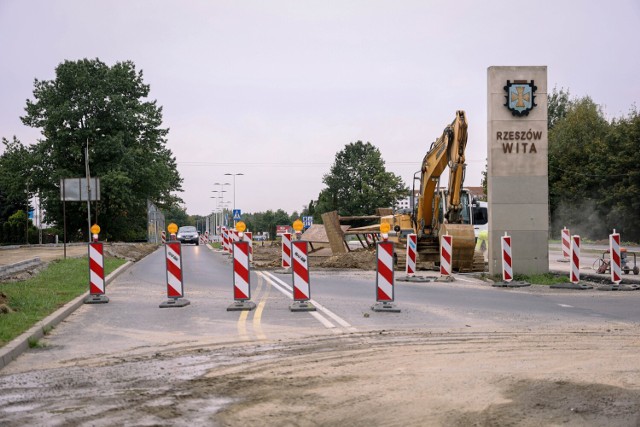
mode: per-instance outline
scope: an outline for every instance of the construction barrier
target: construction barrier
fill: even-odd
[[[166,243],[166,233],[163,229],[161,232],[161,241],[162,245],[165,245]]]
[[[570,234],[570,230],[568,230],[565,226],[561,232],[561,242],[563,258],[564,263],[569,261],[570,253],[570,241],[571,239]]]
[[[435,280],[438,281],[449,282],[455,280],[452,275],[452,235],[442,235],[440,238],[440,276]]]
[[[229,231],[226,227],[222,227],[223,241],[223,251],[227,253],[231,253],[230,243],[229,236]]]
[[[564,289],[577,289],[581,290],[586,289],[592,289],[592,286],[580,283],[580,246],[581,240],[579,235],[570,236],[570,270],[569,275],[570,283],[564,283],[552,284],[549,288]]]
[[[574,284],[578,284],[580,280],[580,244],[581,240],[579,235],[571,236],[570,253],[571,262],[570,269],[570,282]]]
[[[377,266],[376,269],[376,304],[372,306],[372,310],[376,311],[395,312],[400,312],[400,309],[393,304],[395,296],[394,287],[394,243],[387,241],[377,242],[376,249]]]
[[[308,258],[308,242],[297,240],[292,242],[291,246],[293,270],[292,276],[293,290],[293,298],[294,302],[290,305],[290,310],[295,312],[298,311],[316,311],[316,309],[310,302],[310,284]]]
[[[249,262],[253,262],[253,249],[252,232],[245,232],[244,235],[244,240],[248,242],[249,244]]]
[[[409,234],[407,237],[407,243],[406,266],[406,272],[407,276],[411,277],[415,275],[416,268],[417,248],[417,234]]]
[[[502,271],[503,281],[507,283],[513,281],[512,259],[511,242],[511,238],[505,231],[505,235],[501,237],[502,261]]]
[[[233,287],[234,303],[227,308],[227,311],[238,311],[251,310],[256,307],[255,303],[250,301],[251,296],[250,281],[249,250],[249,244],[245,241],[240,241],[232,243],[233,263]]]
[[[88,243],[89,267],[89,288],[90,294],[84,301],[85,304],[108,303],[109,299],[105,294],[104,256],[103,253],[103,243],[95,242]]]
[[[620,234],[616,233],[614,229],[612,234],[609,236],[610,250],[610,262],[611,280],[615,285],[619,285],[622,280],[621,276],[622,272],[621,261]]]
[[[291,233],[281,233],[282,245],[282,259],[281,264],[282,268],[287,269],[291,267]]]
[[[203,243],[207,244],[210,243],[209,238],[209,231],[205,231],[204,238],[205,238],[205,242]]]
[[[190,301],[183,298],[184,296],[183,275],[181,249],[181,244],[177,241],[170,241],[165,244],[166,270],[167,296],[168,300],[160,304],[159,308],[183,307],[189,305]]]

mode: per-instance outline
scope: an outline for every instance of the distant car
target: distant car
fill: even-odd
[[[197,247],[199,244],[199,234],[195,226],[184,226],[180,227],[177,233],[177,240],[182,243],[194,243]]]
[[[255,241],[264,241],[266,240],[265,236],[259,235],[258,236],[254,236],[253,239]]]

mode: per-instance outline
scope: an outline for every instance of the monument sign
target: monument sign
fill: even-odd
[[[512,238],[512,265],[514,274],[548,273],[548,136],[547,113],[547,66],[496,66],[488,68],[488,140],[488,170],[487,177],[489,216],[489,273],[493,275],[501,273],[501,249],[500,238],[507,232]]]

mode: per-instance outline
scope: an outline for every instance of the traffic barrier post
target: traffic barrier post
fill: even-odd
[[[252,232],[245,232],[244,235],[244,240],[248,242],[249,244],[249,261],[250,263],[253,262],[253,249]]]
[[[95,304],[108,303],[109,299],[105,294],[105,290],[106,286],[105,282],[104,265],[103,243],[97,241],[97,237],[100,229],[95,223],[90,229],[94,236],[94,241],[88,244],[89,274],[89,290],[90,294],[84,301],[85,304]]]
[[[417,234],[407,234],[406,253],[406,275],[400,277],[396,280],[402,281],[413,282],[427,282],[431,280],[424,276],[416,275],[417,255]]]
[[[614,285],[617,286],[621,283],[622,279],[621,274],[622,274],[621,259],[620,234],[616,233],[615,228],[612,233],[609,237],[610,248],[610,260],[611,280]]]
[[[166,233],[163,229],[161,232],[161,244],[164,245],[166,244]]]
[[[394,268],[393,270],[394,258],[394,243],[390,242],[386,240],[377,243],[376,248],[376,257],[377,261],[376,272],[376,304],[372,305],[372,310],[378,312],[400,312],[401,310],[393,303],[395,299]]]
[[[565,227],[561,230],[561,240],[562,258],[557,261],[559,262],[569,262],[570,258],[570,240],[571,242],[570,230]]]
[[[181,249],[181,243],[177,241],[173,240],[166,243],[165,247],[166,269],[167,296],[168,300],[159,305],[160,308],[164,308],[183,307],[189,305],[190,301],[184,298],[183,269]]]
[[[580,248],[581,240],[579,235],[572,235],[570,238],[570,268],[569,275],[570,283],[564,283],[554,284],[549,287],[551,288],[574,289],[591,289],[594,287],[580,283]]]
[[[442,282],[451,282],[455,280],[452,274],[452,235],[442,235],[440,238],[440,275],[435,281]]]
[[[239,241],[232,244],[233,262],[233,287],[234,303],[227,308],[227,311],[251,311],[257,306],[251,300],[249,253],[249,244],[245,241]]]
[[[292,262],[293,266],[292,271],[293,295],[293,302],[290,306],[290,311],[294,312],[307,311],[316,311],[316,309],[310,301],[310,285],[308,255],[308,241],[297,240],[292,242],[291,248],[292,256]]]
[[[513,281],[513,268],[512,245],[512,238],[505,231],[505,235],[501,237],[502,268],[502,282],[495,283],[491,286],[498,287],[521,287],[530,286],[530,282],[520,281]]]

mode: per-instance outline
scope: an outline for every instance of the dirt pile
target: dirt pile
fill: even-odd
[[[363,249],[349,252],[344,254],[334,255],[327,258],[318,264],[319,266],[324,268],[347,269],[351,269],[374,270],[376,267],[376,255],[374,250]]]
[[[105,255],[123,259],[134,262],[143,258],[157,249],[159,245],[148,243],[112,243],[104,245],[104,251]]]

